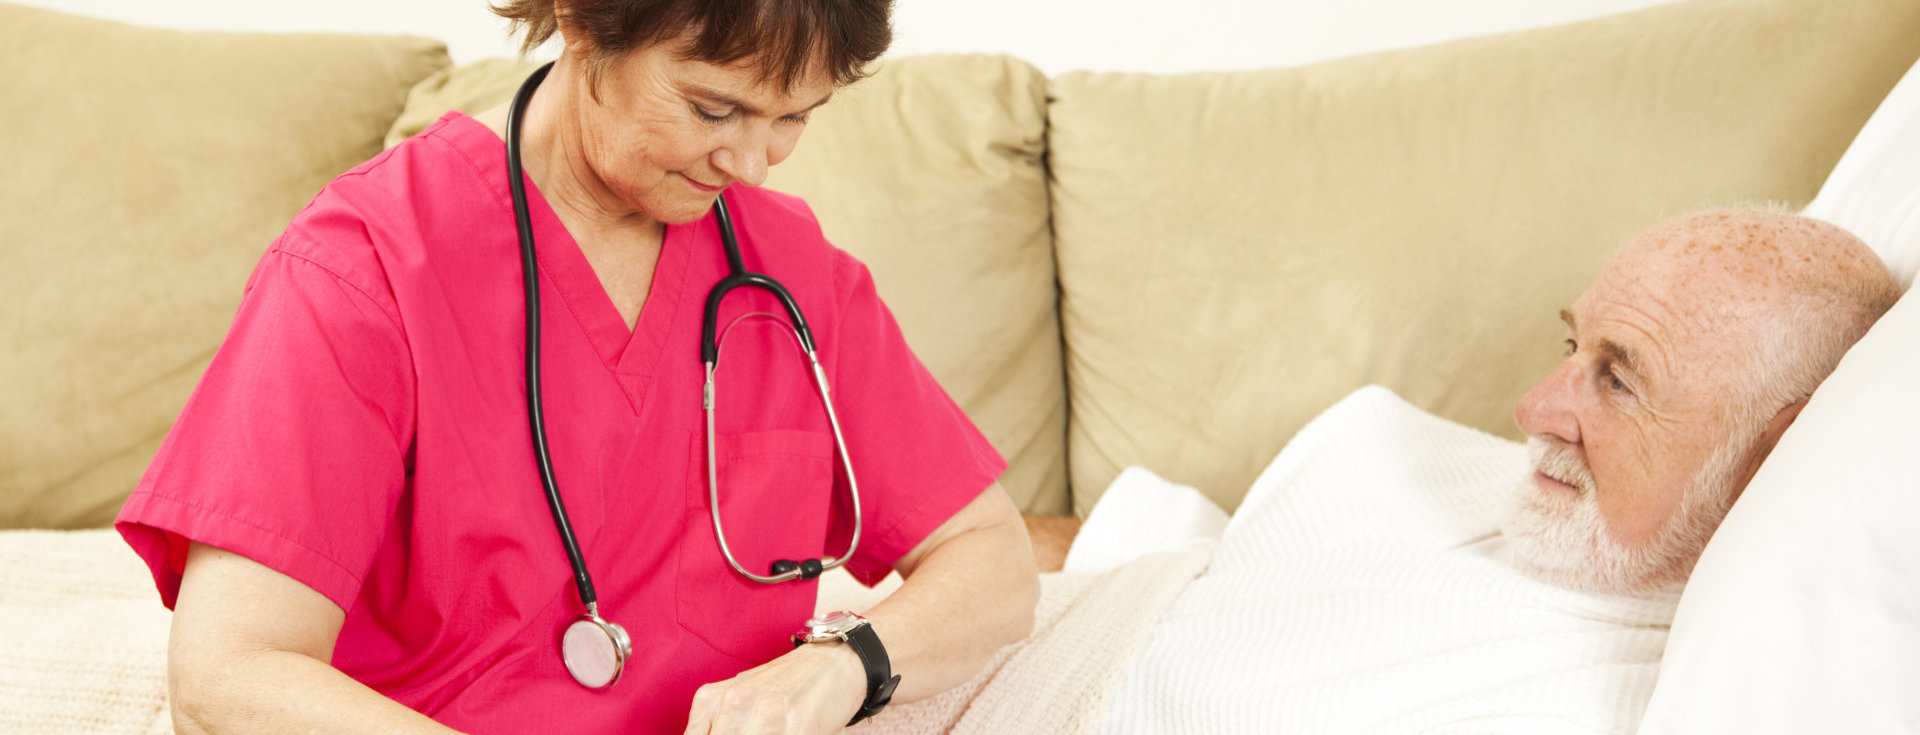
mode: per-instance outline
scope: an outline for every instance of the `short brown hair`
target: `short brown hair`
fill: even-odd
[[[689,40],[680,57],[725,65],[756,58],[760,66],[761,80],[775,82],[788,89],[818,62],[839,86],[865,77],[868,65],[884,53],[891,41],[890,0],[498,0],[491,11],[511,21],[515,32],[525,29],[522,53],[530,52],[558,32],[563,22],[593,47],[584,64],[590,86],[606,63],[629,51],[653,44],[685,38]]]

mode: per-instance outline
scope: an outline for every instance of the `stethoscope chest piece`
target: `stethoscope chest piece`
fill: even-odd
[[[596,689],[606,687],[617,681],[631,652],[631,641],[626,631],[617,624],[605,621],[592,612],[574,621],[564,632],[561,644],[564,663],[570,674],[583,686]]]

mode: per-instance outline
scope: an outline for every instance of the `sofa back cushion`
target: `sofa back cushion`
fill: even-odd
[[[1066,513],[1065,397],[1043,150],[1045,139],[1045,78],[1033,66],[1004,56],[952,55],[888,59],[870,79],[837,91],[832,102],[814,113],[794,155],[771,170],[767,187],[804,197],[834,244],[865,261],[915,353],[1011,464],[1001,481],[1023,510],[1045,514]],[[475,113],[506,102],[535,64],[492,59],[459,67],[419,84],[389,139],[391,145],[424,128],[451,108]]]
[[[1880,100],[1920,52],[1920,4],[1907,0],[1696,0],[1572,25],[1281,70],[1165,76],[1078,73],[1053,80],[1049,153],[1071,412],[1068,455],[1076,507],[1084,512],[1123,467],[1140,463],[1233,509],[1261,466],[1310,418],[1359,386],[1381,383],[1428,411],[1495,433],[1515,437],[1511,406],[1561,355],[1559,310],[1574,300],[1621,242],[1659,219],[1704,206],[1744,201],[1806,202]]]
[[[72,528],[107,524],[133,488],[227,330],[252,265],[289,220],[329,179],[375,153],[412,84],[448,63],[441,44],[423,39],[319,35],[192,33],[144,29],[31,8],[0,4],[0,22],[11,38],[0,51],[1,149],[9,152],[0,183],[0,221],[8,238],[0,251],[0,292],[8,295],[0,327],[0,527]]]

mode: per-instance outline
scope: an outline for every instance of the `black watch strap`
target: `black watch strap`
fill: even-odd
[[[860,658],[867,676],[867,695],[859,711],[849,722],[850,726],[878,713],[889,703],[900,678],[892,674],[889,659],[885,649],[871,625],[861,624],[846,633],[846,642]]]
[[[856,715],[848,722],[849,727],[881,711],[890,701],[901,677],[891,674],[890,661],[882,644],[870,624],[862,622],[845,633],[843,639],[859,658],[867,677],[867,695]],[[808,642],[802,635],[795,635],[793,642],[796,648]]]

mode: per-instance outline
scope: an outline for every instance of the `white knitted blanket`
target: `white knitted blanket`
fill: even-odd
[[[1102,730],[1115,733],[1632,733],[1650,695],[1677,593],[1639,599],[1588,596],[1533,581],[1514,570],[1496,526],[1515,485],[1527,476],[1523,447],[1425,414],[1383,388],[1357,391],[1303,429],[1259,479],[1229,524],[1208,568],[1163,613],[1113,701]]]
[[[159,602],[146,568],[114,531],[104,529],[83,531],[0,531],[0,733],[11,735],[63,735],[79,733],[106,735],[164,735],[172,731],[166,696],[165,657],[170,614]]]
[[[0,733],[7,735],[168,735],[172,732],[165,678],[165,659],[170,613],[159,604],[146,568],[114,531],[0,531]],[[1206,563],[1208,548],[1150,555],[1103,574],[1045,575],[1034,636],[1000,651],[975,679],[943,695],[925,701],[895,705],[851,733],[914,735],[922,733],[1094,733],[1106,700],[1161,609]],[[866,591],[850,580],[829,578],[822,591],[822,609],[864,609],[889,589]]]
[[[1188,549],[1151,553],[1104,573],[1066,573],[1042,575],[1042,594],[1036,613],[1035,631],[1028,639],[1001,649],[978,676],[948,692],[926,700],[890,706],[875,718],[847,731],[851,735],[1005,735],[1018,733],[1085,735],[1095,733],[1128,664],[1141,648],[1154,621],[1176,595],[1205,568],[1212,547],[1200,544]],[[823,608],[834,594],[823,587]]]

